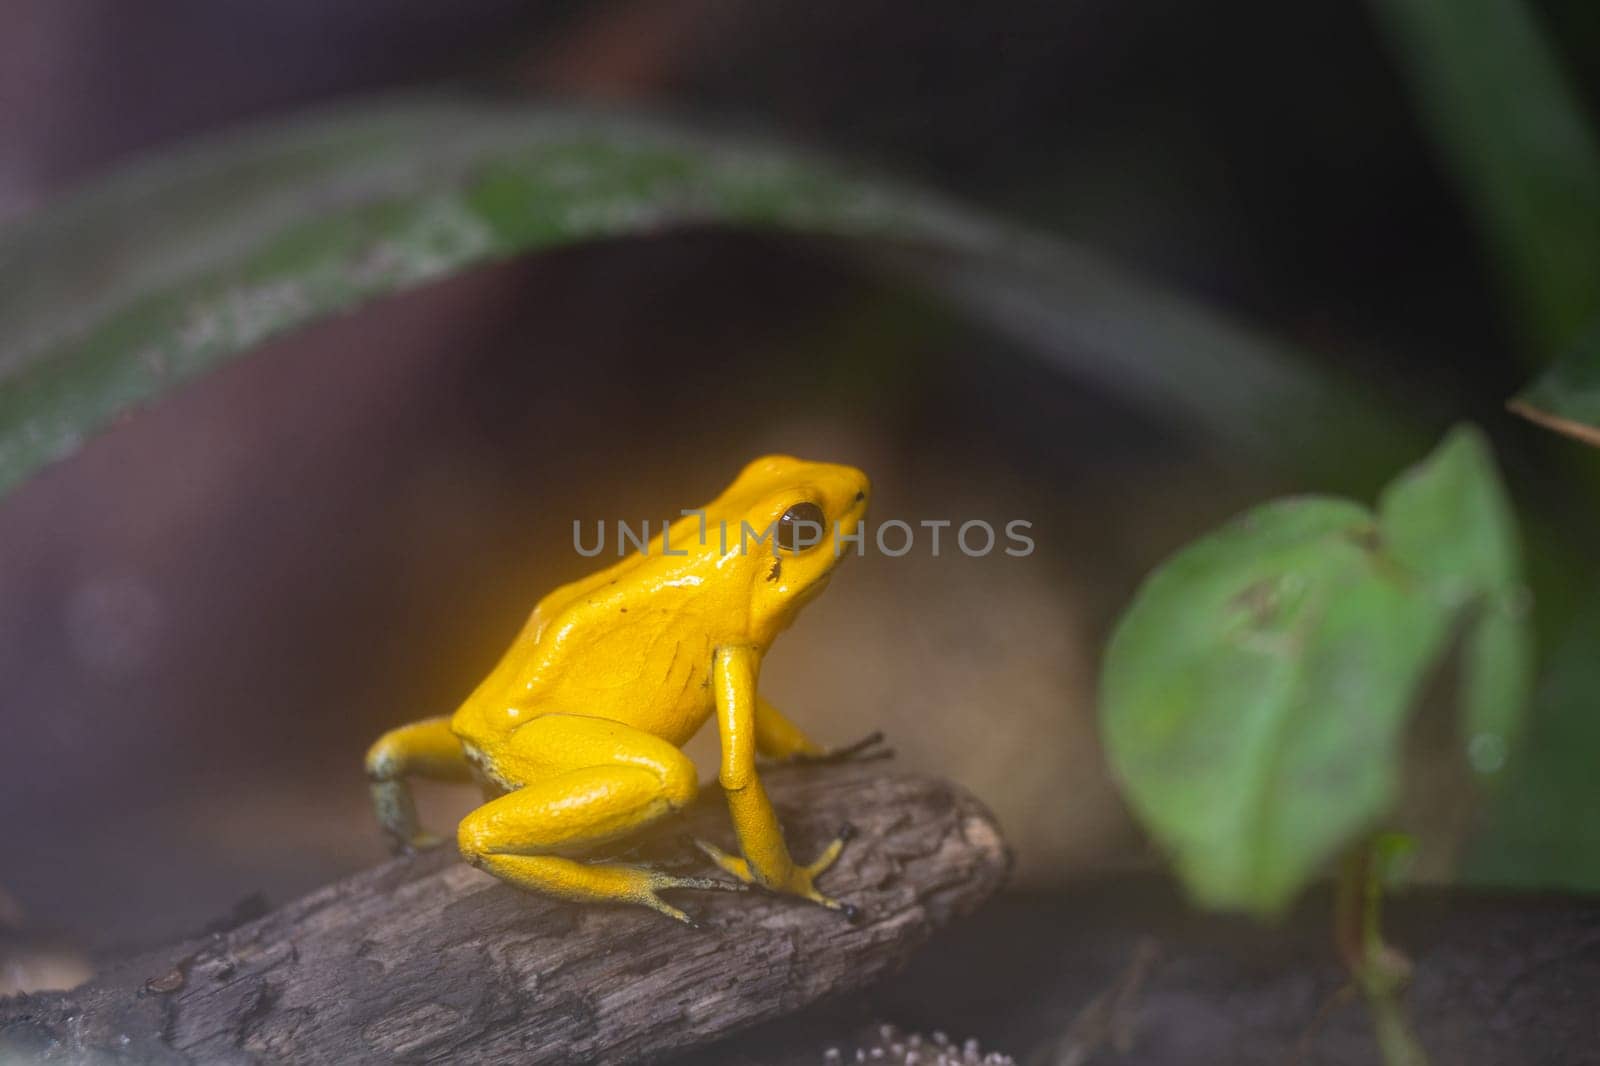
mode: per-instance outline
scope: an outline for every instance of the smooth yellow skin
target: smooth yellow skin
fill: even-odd
[[[424,720],[386,733],[369,751],[366,760],[378,821],[399,845],[420,848],[436,841],[420,831],[406,777],[482,782],[487,800],[460,823],[457,843],[465,860],[521,888],[565,899],[636,903],[688,922],[687,914],[658,898],[661,889],[762,887],[849,911],[817,890],[815,880],[840,854],[842,837],[808,865],[795,863],[757,772],[756,755],[781,759],[828,754],[756,693],[761,659],[776,637],[825,586],[839,560],[854,546],[836,541],[857,533],[868,502],[869,480],[855,468],[771,455],[751,462],[700,517],[688,514],[641,552],[545,596],[496,668],[451,717]],[[722,744],[720,773],[742,856],[730,855],[703,841],[696,844],[740,884],[674,876],[635,866],[580,862],[571,855],[627,836],[692,802],[699,786],[694,766],[680,749],[714,713]],[[795,552],[755,539],[798,503],[819,506],[827,527],[812,545]]]

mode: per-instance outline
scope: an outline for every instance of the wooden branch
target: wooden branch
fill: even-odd
[[[808,859],[847,821],[860,830],[822,886],[866,912],[857,926],[814,905],[760,893],[681,892],[674,898],[707,926],[697,931],[640,908],[576,906],[523,894],[458,861],[452,847],[395,861],[341,881],[233,930],[150,953],[117,966],[76,991],[0,999],[0,1060],[84,1061],[353,1063],[451,1061],[547,1063],[656,1060],[835,994],[860,989],[896,967],[936,928],[977,906],[1003,883],[1008,854],[992,816],[970,796],[945,783],[881,770],[881,764],[779,769],[765,775],[796,855]],[[686,817],[651,834],[634,859],[701,864],[680,836],[689,832],[733,845],[719,790],[710,787]]]

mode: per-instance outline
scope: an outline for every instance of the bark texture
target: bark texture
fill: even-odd
[[[151,1063],[626,1062],[664,1058],[835,994],[862,988],[898,966],[937,928],[989,898],[1004,881],[1009,856],[992,816],[970,797],[949,784],[864,765],[769,770],[766,779],[798,859],[808,859],[848,821],[860,832],[822,881],[825,890],[864,909],[859,925],[803,902],[757,893],[681,892],[673,897],[706,925],[697,931],[640,908],[569,905],[523,894],[458,861],[452,848],[399,859],[336,883],[251,922],[121,963],[79,990],[0,1000],[0,1060]],[[650,834],[629,860],[705,867],[681,837],[690,832],[733,846],[721,795],[713,787],[685,817]]]

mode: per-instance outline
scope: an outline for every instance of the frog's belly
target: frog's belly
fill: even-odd
[[[491,758],[474,742],[465,738],[459,738],[465,755],[472,769],[473,777],[480,786],[493,787],[505,793],[522,786],[522,782],[513,780],[499,772]]]

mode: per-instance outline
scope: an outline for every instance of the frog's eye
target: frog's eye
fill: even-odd
[[[779,546],[788,552],[797,553],[810,548],[821,542],[825,526],[825,516],[820,506],[811,502],[800,502],[789,507],[780,517],[775,538]]]

